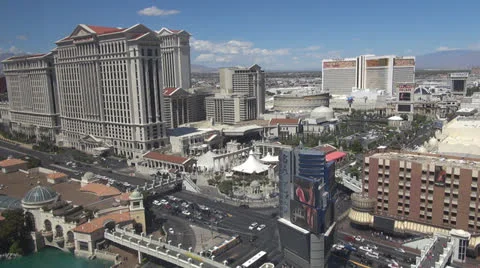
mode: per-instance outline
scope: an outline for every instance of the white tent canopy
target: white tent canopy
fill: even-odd
[[[269,166],[262,163],[255,157],[255,153],[252,150],[249,152],[249,156],[246,161],[242,164],[238,166],[232,168],[233,171],[238,172],[249,174],[257,173],[262,173],[268,170]]]
[[[279,157],[277,156],[272,156],[269,151],[266,156],[261,159],[260,160],[265,163],[278,163],[279,161]]]

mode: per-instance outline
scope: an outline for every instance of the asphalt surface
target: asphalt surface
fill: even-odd
[[[114,177],[116,181],[127,182],[133,185],[144,185],[146,181],[145,179],[132,176],[127,176],[117,173],[112,173],[111,169],[93,165],[80,165],[75,168],[70,167],[65,164],[71,160],[71,156],[67,154],[59,154],[55,155],[22,147],[0,140],[0,154],[6,156],[12,155],[14,157],[30,156],[41,160],[43,167],[52,168],[51,164],[65,167],[60,171],[72,177],[79,178],[86,172],[89,171],[101,175],[109,177]],[[70,170],[75,170],[75,172],[69,171]],[[79,171],[81,174],[78,175]]]
[[[232,266],[240,265],[257,253],[262,250],[268,252],[268,259],[275,263],[279,263],[282,259],[282,255],[279,249],[279,243],[276,217],[272,217],[272,212],[277,211],[270,209],[251,209],[235,207],[221,202],[216,202],[207,198],[184,191],[173,194],[173,196],[201,205],[205,205],[211,209],[228,213],[232,217],[227,217],[217,223],[210,226],[197,222],[194,224],[199,224],[204,227],[212,228],[215,231],[229,235],[239,235],[243,242],[216,258],[220,261],[230,258],[234,259]],[[267,226],[262,231],[252,230],[248,228],[253,221],[259,224],[264,224]]]
[[[364,237],[365,241],[364,242],[358,241],[347,241],[344,234],[337,234],[336,239],[336,243],[345,244],[349,242],[353,244],[357,251],[349,255],[348,258],[349,259],[360,262],[362,258],[364,258],[373,261],[373,267],[384,267],[391,263],[387,260],[394,259],[400,266],[407,267],[411,266],[405,261],[409,258],[415,259],[417,255],[409,252],[404,252],[400,251],[396,248],[383,244],[373,241],[369,240],[368,237]],[[379,253],[380,257],[378,259],[367,256],[365,251],[360,250],[360,246],[366,246],[368,245],[373,246],[377,246],[377,249],[373,249],[373,251]]]

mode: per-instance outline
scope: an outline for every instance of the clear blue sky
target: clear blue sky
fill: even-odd
[[[75,1],[65,0],[4,0],[1,5],[0,16],[3,26],[0,35],[0,52],[10,51],[21,52],[45,52],[55,47],[54,42],[70,34],[78,23],[106,26],[127,27],[140,22],[155,31],[165,27],[188,30],[192,35],[192,63],[215,67],[220,66],[247,65],[256,62],[268,69],[293,69],[320,68],[322,58],[352,56],[368,53],[374,54],[419,55],[441,50],[470,48],[480,50],[479,19],[480,1],[382,0],[285,1],[281,0],[245,0],[241,1],[193,0],[158,1],[92,0]]]

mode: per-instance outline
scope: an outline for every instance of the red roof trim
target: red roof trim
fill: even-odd
[[[282,118],[274,118],[272,119],[271,119],[269,124],[272,125],[278,125],[276,124],[285,125],[298,125],[300,121],[300,119]]]
[[[171,96],[179,89],[181,88],[175,88],[171,87],[169,88],[165,88],[163,94],[165,96]]]
[[[338,151],[334,152],[333,152],[326,155],[326,162],[335,161],[339,159],[344,158],[346,155],[346,153]]]
[[[109,27],[101,26],[89,25],[85,25],[88,27],[96,33],[96,34],[101,35],[111,33],[121,32],[125,30],[124,28]]]
[[[160,161],[178,164],[183,164],[189,160],[191,159],[173,155],[169,155],[161,154],[157,152],[151,151],[153,152],[149,152],[142,157],[146,158]]]

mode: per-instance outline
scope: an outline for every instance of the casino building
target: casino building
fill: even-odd
[[[335,172],[335,161],[327,162],[323,151],[312,149],[306,149],[301,145],[296,148],[290,149],[283,149],[280,155],[279,184],[280,217],[278,224],[281,247],[287,264],[296,267],[324,267],[326,262],[326,256],[333,243],[334,197],[336,191]]]
[[[392,55],[385,56],[363,55],[355,58],[335,59],[327,59],[322,61],[322,75],[323,81],[322,86],[322,90],[328,90],[331,95],[346,95],[350,94],[353,88],[362,89],[377,89],[384,90],[389,95],[395,95],[395,83],[413,83],[415,78],[415,57],[410,56],[406,57],[399,57]]]
[[[351,222],[358,225],[370,226],[383,231],[397,234],[412,233],[420,233],[429,234],[440,233],[447,234],[452,229],[460,229],[471,234],[468,246],[469,255],[478,256],[480,252],[480,197],[479,185],[480,159],[433,154],[427,154],[408,152],[383,151],[374,153],[365,157],[364,166],[363,196],[352,197],[352,209],[349,215]]]

